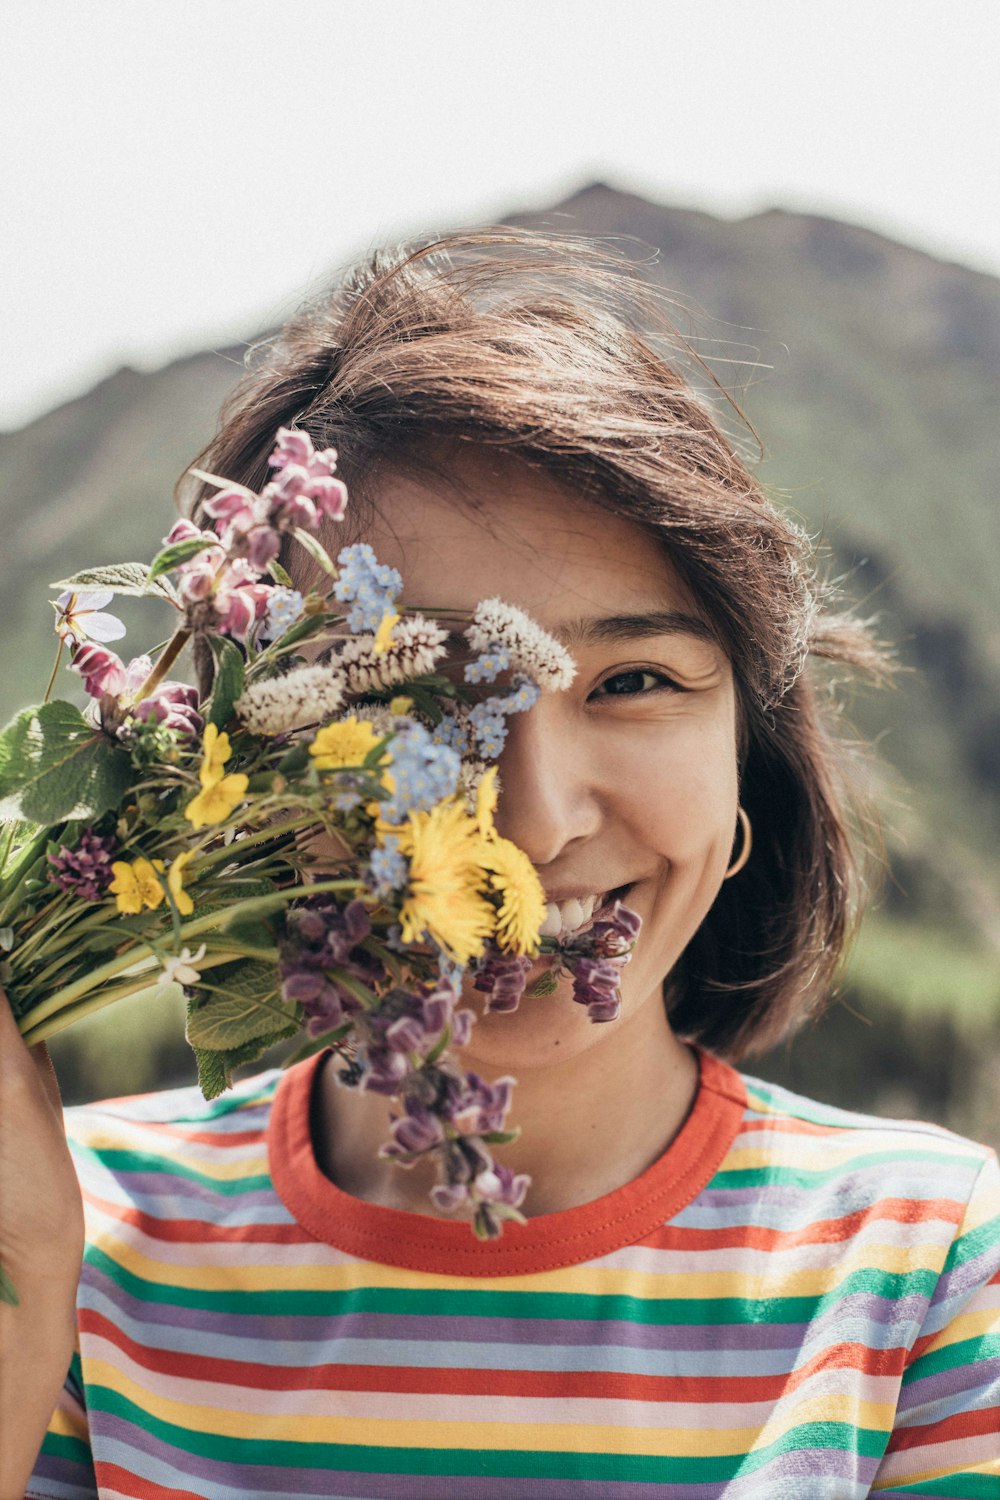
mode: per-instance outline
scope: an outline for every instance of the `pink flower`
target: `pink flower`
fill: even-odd
[[[149,697],[142,699],[132,710],[133,716],[140,721],[156,721],[183,734],[199,735],[205,721],[198,712],[198,691],[192,686],[168,680],[160,684]]]
[[[116,616],[101,612],[114,596],[111,590],[79,591],[67,590],[60,594],[56,602],[57,616],[55,629],[61,640],[66,643],[88,639],[105,642],[119,639],[126,634],[126,627]]]
[[[254,510],[251,497],[241,489],[222,490],[204,502],[203,508],[208,515],[228,528],[238,533],[245,532],[257,523],[258,518]]]
[[[169,532],[162,540],[162,546],[174,545],[178,542],[200,537],[203,533],[192,522],[182,517],[176,522]]]
[[[71,665],[83,677],[85,689],[90,697],[98,699],[105,695],[118,696],[124,691],[126,682],[126,671],[124,663],[116,654],[100,646],[85,642],[74,648]]]
[[[334,520],[343,519],[347,500],[347,490],[342,481],[333,476],[338,454],[333,447],[316,452],[308,433],[283,427],[278,433],[276,446],[268,461],[278,472],[261,494],[271,505],[270,517],[271,523],[284,527],[298,525],[314,531],[321,515]]]

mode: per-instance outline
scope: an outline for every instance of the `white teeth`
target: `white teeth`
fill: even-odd
[[[555,903],[549,902],[546,909],[546,916],[539,930],[540,936],[557,937],[562,929],[562,923],[559,908]]]
[[[546,909],[546,917],[539,930],[541,936],[555,937],[574,932],[591,919],[599,897],[592,895],[583,899],[571,898],[560,904],[549,902]]]

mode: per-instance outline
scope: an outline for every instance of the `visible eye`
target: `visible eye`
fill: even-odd
[[[676,684],[662,674],[646,669],[637,668],[616,673],[604,680],[592,696],[629,697],[664,690],[677,691]]]

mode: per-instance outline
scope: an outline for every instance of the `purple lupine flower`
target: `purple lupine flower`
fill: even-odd
[[[587,1007],[588,1015],[593,1022],[615,1021],[620,1013],[620,972],[618,964],[612,959],[579,957],[570,961],[569,965],[573,980],[573,1001]]]
[[[197,689],[188,685],[168,680],[160,684],[151,695],[139,701],[132,709],[133,717],[143,722],[157,722],[184,735],[197,736],[204,727],[204,720],[198,711],[199,699]]]
[[[315,1036],[339,1026],[346,1019],[359,1016],[365,1009],[361,1001],[337,981],[338,968],[371,987],[384,976],[378,960],[357,947],[371,929],[365,905],[356,900],[342,907],[330,893],[307,899],[289,910],[285,920],[285,933],[278,950],[283,995],[288,1001],[300,1003],[307,1017],[309,1034]]]
[[[392,1140],[380,1149],[380,1156],[400,1160],[403,1165],[413,1165],[404,1158],[427,1152],[440,1146],[444,1140],[443,1128],[440,1120],[424,1105],[408,1098],[404,1103],[405,1114],[401,1116],[390,1116]]]
[[[505,1116],[510,1107],[514,1078],[506,1076],[490,1084],[472,1071],[465,1076],[465,1086],[455,1099],[446,1101],[446,1116],[457,1130],[463,1135],[475,1136],[503,1129]]]
[[[474,1187],[481,1200],[491,1204],[504,1204],[518,1208],[523,1201],[531,1180],[527,1174],[513,1172],[511,1168],[505,1164],[494,1162],[491,1167],[483,1170],[474,1178]]]
[[[642,925],[642,919],[633,911],[617,901],[608,917],[601,921],[594,923],[588,934],[591,940],[591,950],[594,956],[605,958],[617,957],[629,952],[634,946]]]
[[[512,1012],[516,1010],[526,987],[528,975],[532,966],[532,960],[522,955],[504,953],[493,945],[489,945],[483,957],[477,962],[473,985],[476,990],[489,996],[486,1008],[489,1012]]]
[[[50,868],[48,874],[49,881],[63,892],[77,894],[86,900],[95,902],[102,899],[113,878],[112,864],[119,845],[114,836],[99,836],[88,829],[83,832],[76,846],[72,848],[63,846],[54,854],[50,853],[47,857]]]

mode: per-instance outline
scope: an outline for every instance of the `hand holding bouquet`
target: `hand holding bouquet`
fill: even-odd
[[[514,1137],[505,1126],[513,1079],[483,1080],[451,1055],[468,1041],[475,1014],[460,1001],[469,983],[492,1011],[516,1010],[535,960],[549,960],[533,991],[553,990],[563,969],[573,976],[573,996],[597,1022],[616,1018],[620,971],[638,934],[639,918],[617,905],[565,938],[541,937],[547,901],[530,859],[494,827],[499,757],[511,715],[529,710],[542,692],[566,690],[576,670],[564,648],[516,608],[493,598],[457,621],[447,609],[415,613],[399,606],[403,580],[363,543],[343,547],[334,563],[317,537],[321,526],[342,521],[348,500],[333,450],[317,451],[306,433],[281,428],[270,463],[275,475],[259,494],[205,473],[207,530],[180,519],[151,565],[127,564],[86,570],[56,586],[59,654],[43,704],[21,711],[0,736],[0,975],[25,1041],[37,1042],[114,1000],[169,981],[182,985],[188,1000],[187,1030],[206,1097],[227,1088],[234,1069],[304,1029],[297,1059],[325,1046],[340,1054],[339,1081],[393,1097],[398,1107],[383,1153],[404,1166],[433,1153],[440,1171],[431,1195],[438,1210],[468,1215],[478,1236],[492,1237],[519,1212],[529,1180],[494,1159],[493,1148]],[[145,595],[177,616],[176,628],[158,655],[123,660],[108,647],[125,629],[106,609],[115,594]],[[195,640],[210,667],[200,690],[167,677],[184,648]],[[49,696],[66,653],[90,700],[85,711]],[[297,544],[319,581],[303,595],[277,559]]]

